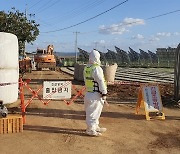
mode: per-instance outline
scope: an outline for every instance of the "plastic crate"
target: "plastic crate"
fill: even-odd
[[[21,115],[9,115],[5,118],[0,118],[0,134],[4,134],[13,133],[23,132],[23,120]]]

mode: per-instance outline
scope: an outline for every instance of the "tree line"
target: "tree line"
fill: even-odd
[[[0,11],[0,32],[5,32],[14,34],[17,36],[19,45],[19,52],[20,54],[24,54],[25,52],[25,43],[31,43],[36,40],[36,39],[39,34],[39,28],[38,30],[39,24],[36,23],[35,20],[32,20],[28,19],[26,14],[17,10],[14,8],[11,9],[11,10],[7,12],[3,11]]]

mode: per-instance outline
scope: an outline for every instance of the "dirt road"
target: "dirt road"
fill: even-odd
[[[135,105],[132,101],[128,104],[124,104],[120,101],[113,103],[111,103],[109,107],[105,106],[104,107],[102,115],[100,119],[101,126],[106,127],[107,131],[100,137],[90,137],[85,134],[86,125],[85,124],[85,115],[83,101],[79,100],[71,105],[66,105],[63,101],[55,100],[57,101],[52,101],[46,106],[42,104],[43,103],[36,99],[27,107],[26,118],[26,122],[23,133],[1,135],[0,153],[5,154],[39,154],[43,153],[62,154],[72,154],[77,153],[92,154],[101,154],[138,153],[142,154],[146,153],[161,154],[176,154],[180,153],[180,109],[175,109],[163,108],[166,116],[166,121],[156,120],[146,121],[144,115],[135,115]],[[72,76],[67,75],[61,72],[39,71],[34,71],[30,74],[27,74],[24,78],[31,78],[30,86],[35,90],[42,84],[43,80],[73,80]],[[9,106],[11,107],[9,108],[19,106],[20,99],[16,102]],[[30,93],[26,91],[26,100],[31,97]],[[80,84],[78,88],[82,87]]]

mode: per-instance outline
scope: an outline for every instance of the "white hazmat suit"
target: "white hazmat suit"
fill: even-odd
[[[106,97],[107,91],[107,86],[105,82],[103,71],[101,67],[100,66],[100,55],[98,51],[94,50],[90,52],[89,59],[89,65],[88,63],[86,67],[90,67],[94,64],[97,64],[95,68],[93,70],[91,75],[94,81],[98,83],[98,91],[100,92],[89,92],[87,91],[84,98],[85,107],[86,115],[86,120],[87,128],[86,133],[89,135],[96,136],[100,136],[102,132],[106,131],[106,128],[100,128],[99,125],[99,120]],[[85,73],[84,71],[84,81],[86,80]],[[86,84],[86,88],[87,90],[87,86]]]

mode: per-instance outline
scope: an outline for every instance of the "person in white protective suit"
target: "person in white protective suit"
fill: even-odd
[[[98,136],[102,135],[101,133],[106,131],[106,128],[100,128],[99,125],[99,119],[103,108],[104,102],[105,100],[106,102],[107,89],[107,85],[105,81],[103,71],[101,67],[100,66],[100,55],[98,51],[94,50],[90,52],[89,58],[89,62],[84,69],[84,79],[86,88],[86,92],[87,91],[85,95],[84,100],[86,115],[86,122],[87,126],[86,133],[89,135],[94,136]]]

